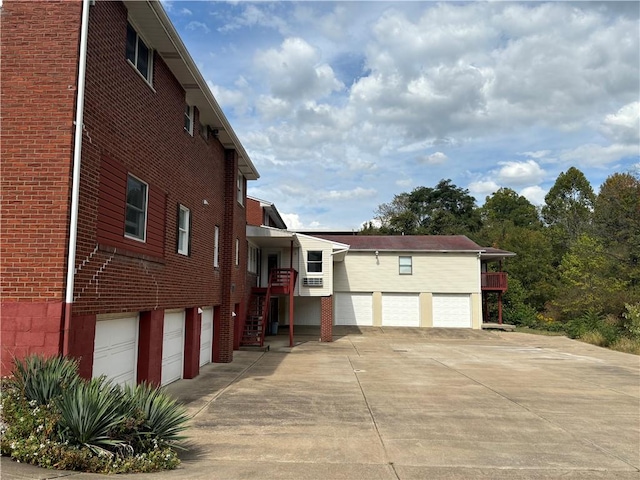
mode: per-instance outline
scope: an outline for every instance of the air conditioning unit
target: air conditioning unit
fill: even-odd
[[[303,278],[303,286],[308,287],[322,287],[323,285],[323,278],[321,277],[307,277]]]

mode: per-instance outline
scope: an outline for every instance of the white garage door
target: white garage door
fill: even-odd
[[[213,308],[203,308],[201,319],[200,355],[199,365],[202,366],[211,362],[213,333]]]
[[[433,327],[462,328],[471,328],[471,306],[470,295],[466,294],[433,294]]]
[[[166,385],[181,378],[183,374],[183,362],[185,310],[179,311],[165,312],[164,321],[163,346],[161,380],[161,385]]]
[[[417,294],[400,294],[382,293],[382,326],[420,327],[420,320],[419,297]]]
[[[137,358],[138,320],[138,315],[128,315],[127,317],[102,319],[98,318],[96,325],[92,377],[98,377],[103,375],[119,384],[136,385]]]
[[[334,296],[335,325],[342,325],[373,326],[372,293],[336,293]]]

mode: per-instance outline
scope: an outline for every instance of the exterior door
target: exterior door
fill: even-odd
[[[471,328],[471,302],[469,294],[433,294],[433,327],[464,328]]]
[[[127,384],[136,385],[138,337],[139,318],[137,314],[132,314],[125,317],[105,319],[101,320],[99,315],[96,325],[94,344],[94,352],[92,376],[97,377],[104,375],[109,379],[121,385]]]
[[[334,310],[335,325],[341,325],[373,326],[373,301],[371,293],[335,293],[334,298],[335,305]]]
[[[382,298],[382,326],[420,327],[420,321],[419,298],[418,294],[383,293]]]

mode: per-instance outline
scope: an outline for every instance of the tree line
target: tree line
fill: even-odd
[[[502,268],[509,274],[509,288],[505,296],[505,319],[511,323],[533,326],[544,324],[563,324],[584,316],[599,319],[624,319],[630,305],[640,303],[640,171],[612,174],[603,183],[596,194],[584,174],[578,168],[572,167],[560,174],[546,196],[544,204],[539,208],[510,188],[501,188],[487,197],[482,207],[478,207],[475,199],[468,191],[453,184],[450,179],[440,180],[435,187],[418,187],[411,191],[395,195],[391,202],[379,205],[375,213],[376,223],[370,222],[364,225],[359,234],[414,235],[465,235],[479,244],[515,252],[517,256],[506,260]]]

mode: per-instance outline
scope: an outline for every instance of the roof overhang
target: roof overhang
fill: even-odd
[[[271,227],[261,226],[247,225],[246,232],[247,240],[261,247],[284,248],[290,247],[293,241],[293,246],[297,247],[301,246],[295,233],[289,231]]]
[[[144,39],[149,43],[151,48],[161,57],[185,91],[187,103],[198,108],[201,123],[218,131],[217,138],[225,148],[236,150],[238,157],[238,168],[247,180],[256,180],[260,177],[258,172],[213,95],[206,82],[189,53],[164,9],[159,1],[123,0],[130,18]]]

